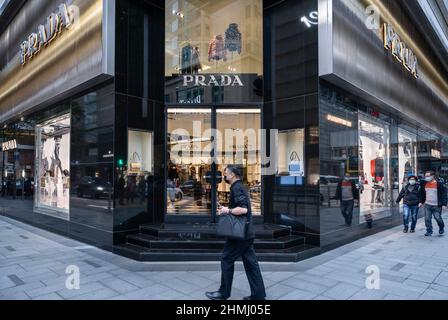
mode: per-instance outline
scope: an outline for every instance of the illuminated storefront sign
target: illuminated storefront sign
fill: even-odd
[[[327,120],[331,122],[339,124],[344,126],[351,127],[352,127],[352,122],[335,116],[329,114],[328,116],[327,114]]]
[[[79,9],[75,6],[68,6],[65,4],[60,4],[58,7],[58,12],[50,14],[43,25],[39,25],[36,32],[30,34],[26,40],[20,45],[21,52],[20,57],[22,65],[25,65],[34,56],[39,53],[41,49],[51,43],[63,30],[71,27],[75,22],[76,13],[79,13]]]
[[[5,151],[17,149],[17,142],[14,138],[14,140],[12,140],[2,143],[2,151]]]
[[[212,75],[183,75],[183,86],[187,86],[191,85],[196,86],[207,86],[205,87],[218,86],[225,87],[229,86],[234,87],[234,86],[245,87],[241,79],[238,75],[222,75],[218,76]]]
[[[391,51],[393,56],[416,78],[418,78],[418,60],[416,56],[412,50],[401,40],[400,36],[396,33],[391,25],[387,23],[384,23],[383,28],[383,32],[384,46],[386,49]]]

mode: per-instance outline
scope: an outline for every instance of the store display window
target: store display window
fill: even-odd
[[[166,28],[165,73],[167,77],[178,74],[207,74],[211,73],[230,74],[262,74],[263,40],[262,34],[263,4],[261,0],[214,0],[210,1],[196,0],[166,0]],[[234,84],[235,78],[218,78],[217,81],[230,81]]]
[[[399,166],[399,179],[400,187],[407,183],[407,178],[412,175],[417,175],[417,135],[409,132],[400,128],[398,131],[398,140],[399,148],[398,146]]]
[[[39,213],[51,215],[62,219],[69,220],[70,176],[70,115],[68,114],[36,126],[36,184],[35,211]]]
[[[153,133],[146,131],[128,130],[128,174],[141,175],[147,175],[153,173]]]
[[[391,194],[389,162],[390,156],[389,152],[390,144],[390,126],[384,123],[366,116],[359,115],[359,150],[360,180],[363,185],[362,192],[360,196],[360,207],[361,211],[360,218],[360,223],[370,222],[391,215],[390,207],[391,205]]]
[[[304,152],[304,129],[292,129],[294,130],[280,131],[278,134],[278,150],[277,157],[278,155],[277,163],[278,167],[277,172],[277,176],[279,179],[281,184],[295,184],[302,185],[304,182],[305,171]]]

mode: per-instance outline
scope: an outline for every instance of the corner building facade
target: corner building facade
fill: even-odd
[[[448,179],[448,131],[444,123],[448,116],[448,69],[434,31],[426,21],[425,11],[416,1],[306,0],[302,1],[236,0],[167,0],[163,1],[116,0],[14,1],[5,6],[0,27],[0,120],[3,145],[2,193],[5,215],[135,259],[148,261],[218,260],[224,241],[215,236],[218,203],[226,206],[230,189],[222,175],[226,165],[234,163],[243,167],[244,182],[249,192],[256,224],[256,249],[261,261],[298,261],[402,223],[401,208],[394,202],[403,183],[410,174],[422,176],[426,170],[435,170],[441,179]],[[345,175],[354,182],[359,193],[349,225],[345,222],[335,190]],[[377,9],[373,25],[366,23],[372,4]]]

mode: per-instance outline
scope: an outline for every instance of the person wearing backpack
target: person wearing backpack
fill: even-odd
[[[414,234],[417,221],[419,208],[419,204],[421,200],[421,186],[417,182],[417,177],[413,176],[409,176],[407,184],[403,186],[403,187],[396,201],[397,204],[403,200],[403,221],[404,227],[403,232],[406,233],[409,231],[409,219],[411,216],[411,227],[410,232]]]

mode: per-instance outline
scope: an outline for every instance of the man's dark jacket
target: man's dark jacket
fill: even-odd
[[[231,185],[230,191],[230,195],[229,208],[233,209],[238,207],[247,209],[247,220],[249,221],[249,225],[247,230],[246,239],[247,240],[254,238],[255,236],[253,229],[253,219],[251,209],[250,197],[249,196],[246,189],[243,184],[241,180],[238,180]]]
[[[422,192],[421,187],[419,184],[415,184],[413,187],[412,191],[409,191],[410,184],[408,182],[402,189],[395,203],[399,203],[403,198],[403,204],[409,206],[415,206],[422,202],[421,201]]]

